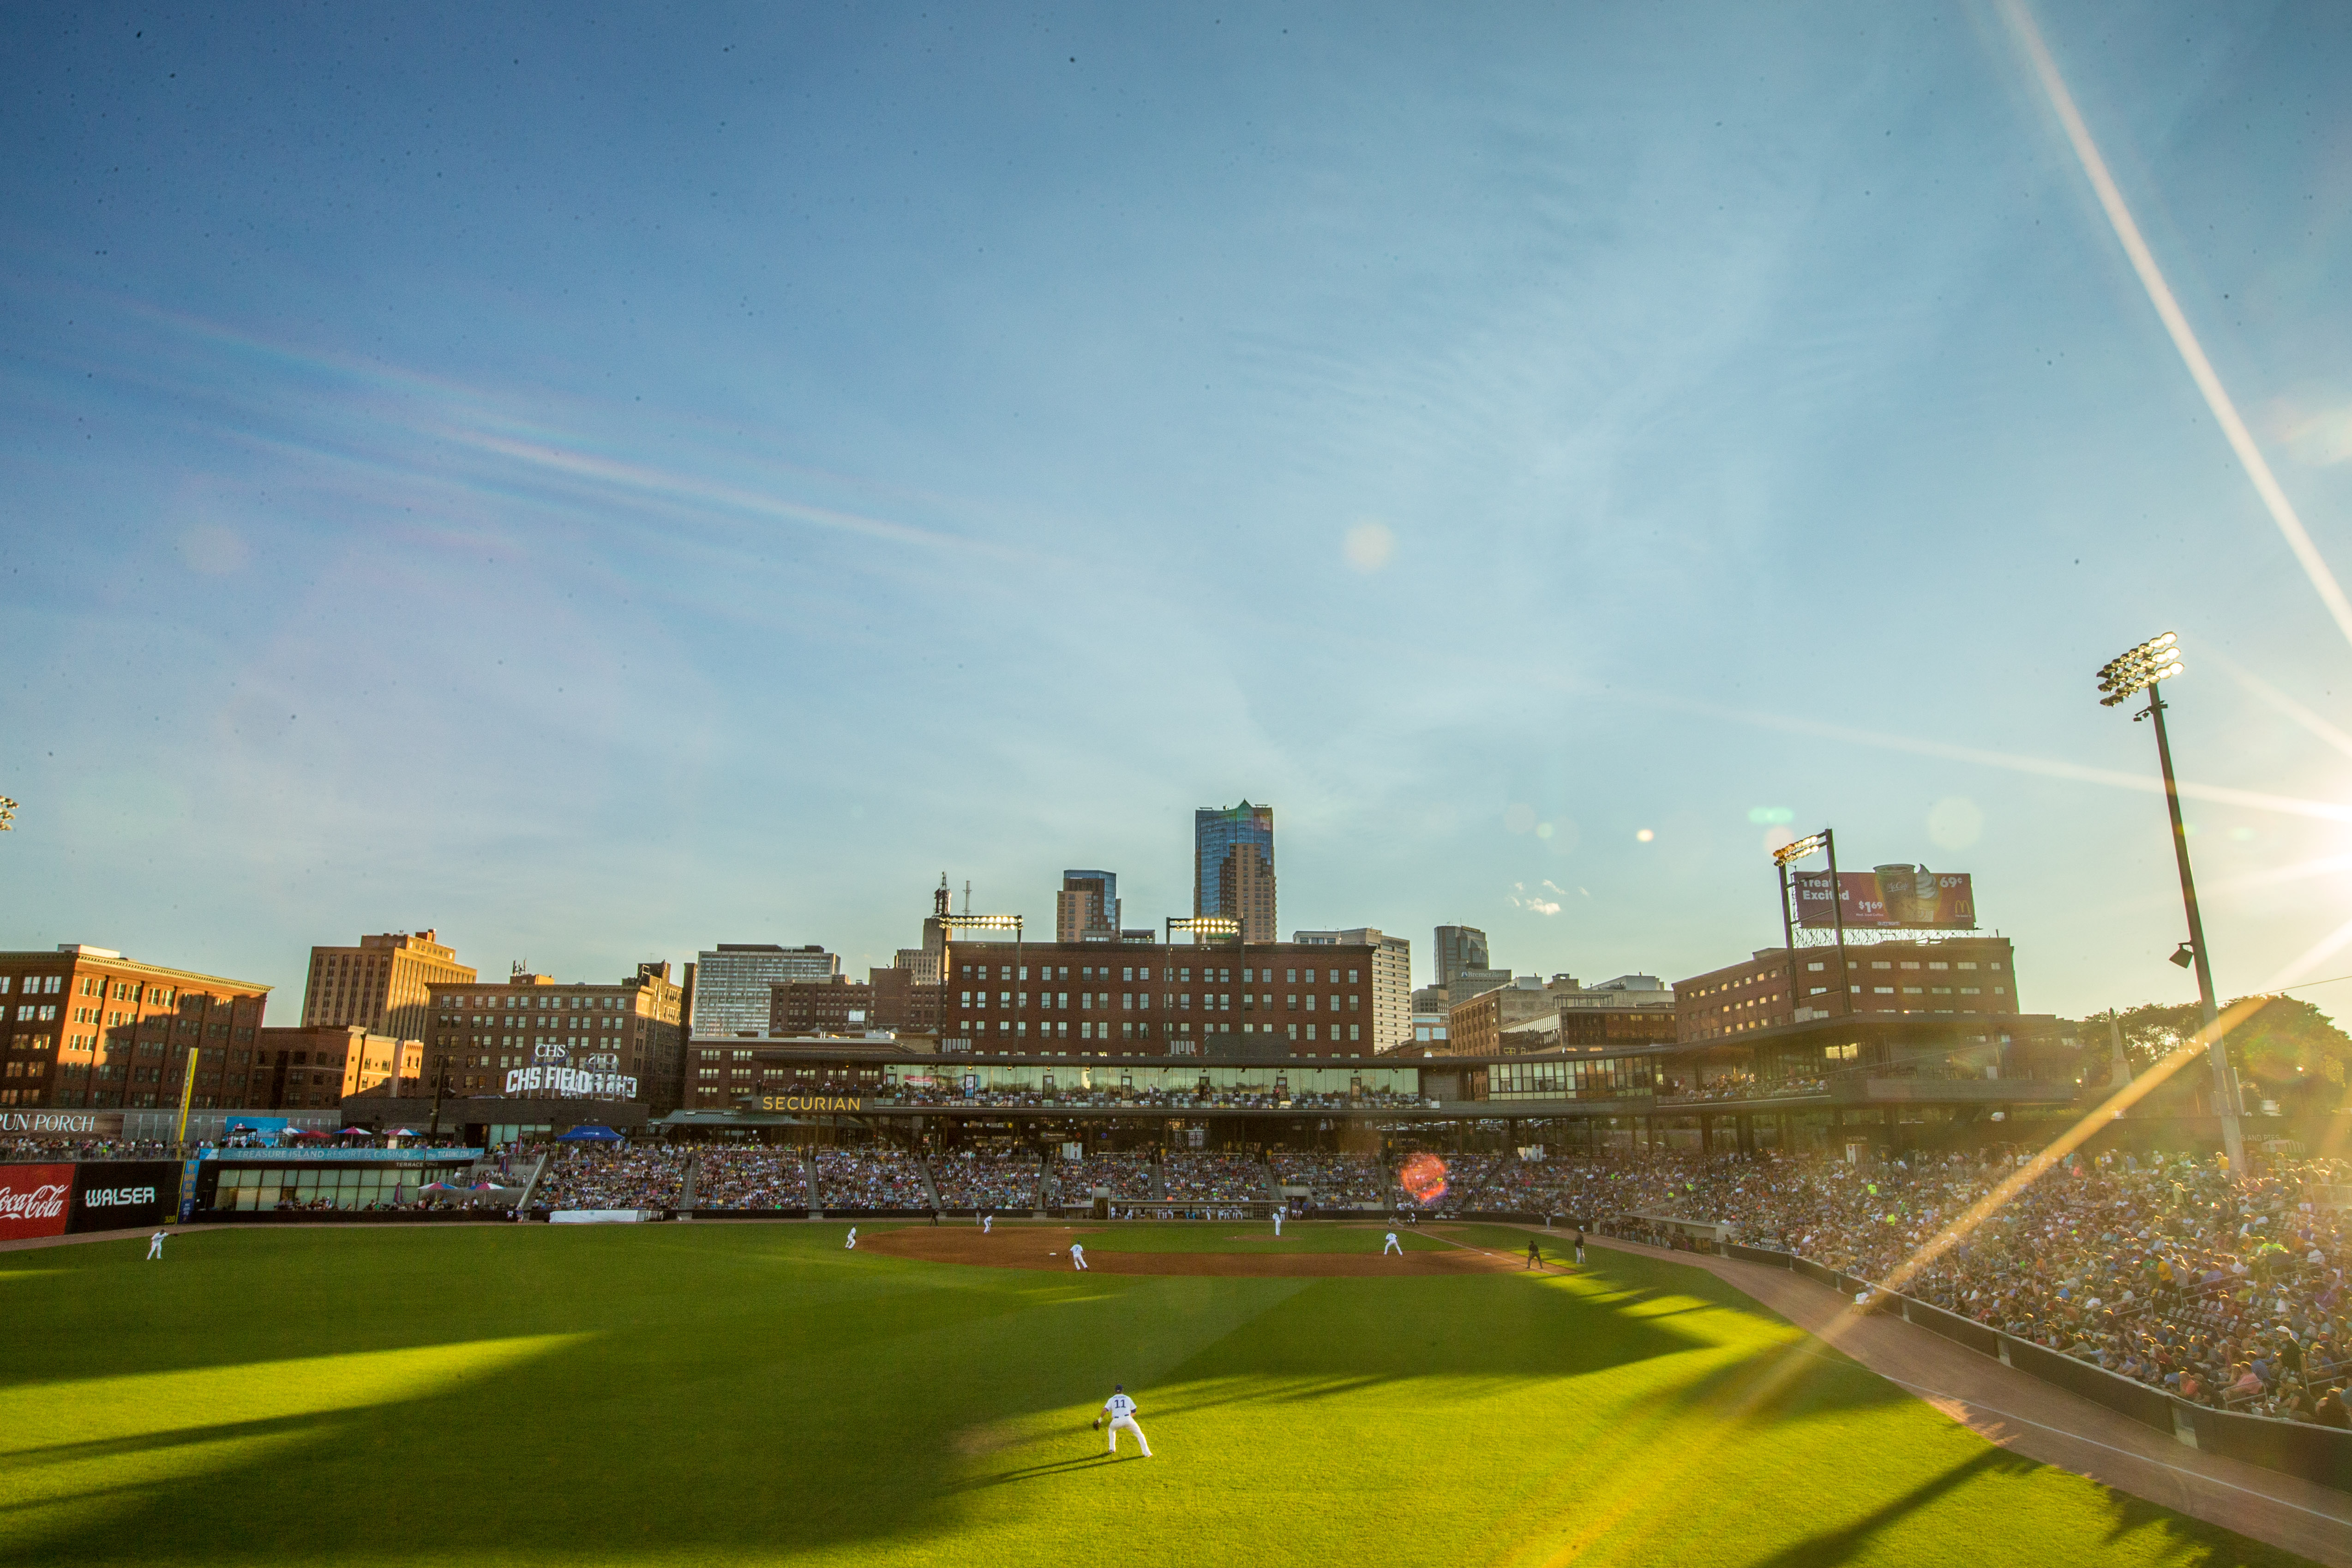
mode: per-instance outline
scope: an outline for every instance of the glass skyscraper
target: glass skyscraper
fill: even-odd
[[[1244,801],[1233,808],[1198,808],[1195,814],[1195,915],[1227,915],[1241,921],[1244,942],[1273,942],[1277,937],[1273,807]]]

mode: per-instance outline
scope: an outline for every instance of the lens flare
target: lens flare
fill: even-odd
[[[1447,1169],[1443,1160],[1434,1154],[1422,1152],[1408,1158],[1400,1167],[1398,1178],[1401,1186],[1417,1203],[1426,1206],[1442,1200],[1447,1190]]]

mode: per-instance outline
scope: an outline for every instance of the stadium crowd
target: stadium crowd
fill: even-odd
[[[1252,1155],[1223,1152],[1177,1152],[1169,1153],[1161,1163],[1161,1179],[1165,1199],[1181,1202],[1201,1201],[1212,1204],[1252,1203],[1266,1200],[1268,1167]]]
[[[1037,1155],[1007,1141],[1002,1144],[961,1147],[933,1157],[930,1163],[936,1190],[942,1207],[952,1209],[1031,1210],[1036,1203],[1041,1170]]]
[[[800,1151],[792,1147],[705,1147],[695,1152],[698,1163],[694,1203],[697,1209],[730,1210],[792,1210],[808,1207],[808,1178]]]
[[[919,1156],[898,1150],[877,1148],[820,1148],[814,1153],[818,1206],[827,1209],[895,1209],[929,1211],[933,1205]]]
[[[1272,1160],[1278,1182],[1285,1186],[1306,1186],[1308,1190],[1308,1205],[1318,1207],[1378,1205],[1388,1202],[1394,1188],[1390,1173],[1379,1160],[1368,1154],[1284,1152],[1274,1153]]]
[[[2346,1268],[2352,1264],[2352,1231],[2342,1212],[2313,1198],[2347,1180],[2343,1162],[2281,1161],[2255,1177],[2232,1180],[2215,1163],[2122,1155],[2073,1161],[2042,1174],[1970,1233],[1898,1281],[1904,1294],[2208,1405],[2345,1426],[2343,1386],[2352,1361]],[[1865,1168],[1823,1158],[1707,1159],[1672,1155],[1633,1160],[1559,1159],[1519,1164],[1496,1182],[1483,1206],[1567,1215],[1656,1241],[1678,1239],[1635,1215],[1717,1221],[1727,1241],[1794,1254],[1867,1280],[1885,1281],[2012,1172],[2018,1156],[1906,1158]]]
[[[667,1208],[677,1202],[690,1150],[673,1145],[633,1144],[612,1146],[539,1145],[528,1152],[549,1155],[548,1164],[530,1199],[532,1208],[554,1211],[647,1209]]]

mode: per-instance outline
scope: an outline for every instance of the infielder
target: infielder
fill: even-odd
[[[845,1249],[854,1249],[856,1243],[856,1228],[854,1225],[849,1230],[845,1244]]]
[[[990,1234],[992,1222],[992,1214],[983,1214],[982,1217],[982,1227],[984,1236]]]
[[[165,1237],[167,1233],[158,1229],[151,1237],[149,1249],[146,1255],[146,1260],[160,1260]]]
[[[1281,1234],[1284,1213],[1282,1207],[1277,1207],[1273,1215],[1274,1229],[1276,1237],[1279,1239]]]
[[[1088,1266],[1086,1261],[1083,1246],[1074,1241],[1069,1247],[1075,1270],[1088,1271]],[[1139,1440],[1141,1436],[1139,1430]]]
[[[1103,1426],[1105,1415],[1108,1417],[1108,1452],[1116,1455],[1118,1432],[1123,1427],[1134,1434],[1143,1457],[1152,1457],[1147,1439],[1134,1418],[1137,1407],[1135,1402],[1123,1393],[1123,1384],[1115,1384],[1115,1392],[1103,1407],[1104,1414],[1096,1418],[1096,1426]]]
[[[1386,1234],[1382,1256],[1393,1251],[1402,1257],[1402,1250],[1397,1232],[1391,1231]]]

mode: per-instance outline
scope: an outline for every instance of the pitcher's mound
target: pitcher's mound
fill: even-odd
[[[1402,1254],[1306,1252],[1116,1251],[1089,1245],[1089,1238],[1106,1232],[1085,1226],[1006,1226],[988,1235],[972,1228],[914,1226],[880,1232],[860,1242],[860,1249],[934,1262],[1046,1271],[1076,1272],[1066,1251],[1073,1238],[1085,1247],[1090,1272],[1131,1275],[1276,1277],[1381,1277],[1476,1274],[1509,1270],[1520,1266],[1521,1259],[1466,1247],[1406,1251]]]

